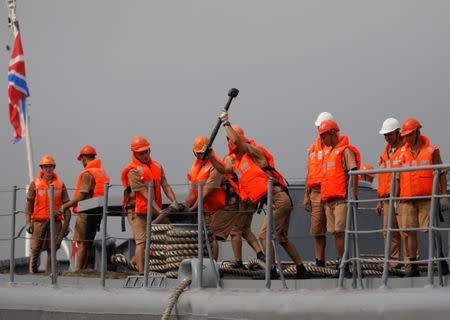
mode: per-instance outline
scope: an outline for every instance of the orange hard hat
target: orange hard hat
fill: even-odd
[[[91,145],[86,145],[81,149],[77,158],[77,160],[81,160],[81,157],[84,155],[96,155],[97,153],[94,147],[90,146]]]
[[[195,138],[193,144],[193,151],[197,153],[202,152],[204,148],[208,141],[208,137],[200,135]]]
[[[405,136],[415,131],[416,130],[421,128],[422,126],[419,121],[414,118],[409,118],[405,120],[402,126],[401,136]]]
[[[340,131],[338,124],[335,121],[331,120],[326,120],[321,123],[319,127],[319,133],[320,135],[325,133],[331,130]]]
[[[131,142],[131,151],[136,152],[142,152],[150,149],[150,144],[148,140],[145,137],[138,135],[134,137]]]
[[[48,155],[43,155],[40,160],[39,164],[40,166],[47,165],[51,165],[56,166],[56,164],[54,158],[50,155],[46,154]]]
[[[362,164],[360,168],[360,170],[373,170],[374,168],[374,167],[368,164]],[[373,178],[376,176],[373,174],[366,174],[369,176]]]

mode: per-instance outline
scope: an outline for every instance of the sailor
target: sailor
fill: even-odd
[[[205,183],[202,188],[203,206],[205,217],[205,223],[210,226],[212,233],[212,248],[213,258],[217,261],[219,251],[217,240],[225,240],[230,233],[233,225],[233,220],[236,216],[235,212],[224,210],[226,203],[226,198],[225,191],[222,186],[225,177],[217,171],[211,164],[209,160],[202,160],[203,152],[204,148],[208,141],[207,136],[199,136],[194,139],[193,146],[193,151],[195,158],[190,171],[187,176],[189,182],[191,186],[185,201],[185,206],[188,207],[188,211],[193,212],[198,210],[198,184],[201,182]]]
[[[321,202],[320,190],[323,173],[323,160],[326,153],[328,153],[330,148],[323,145],[319,134],[318,134],[315,142],[309,147],[307,155],[307,169],[303,205],[306,211],[311,213],[311,222],[310,233],[314,238],[314,249],[316,264],[319,267],[325,267],[326,230],[326,216],[322,200]],[[334,119],[331,113],[327,112],[323,112],[318,115],[314,125],[318,128],[323,121]]]
[[[400,124],[398,120],[394,118],[387,118],[383,123],[379,133],[384,136],[387,143],[383,151],[380,156],[378,163],[380,169],[397,168],[401,166],[399,155],[401,154],[401,150],[405,142],[400,133]],[[383,212],[383,228],[386,229],[388,224],[389,200],[391,185],[392,174],[379,174],[378,179],[378,199],[386,199],[379,201],[376,208],[376,211],[380,216]],[[404,258],[408,260],[405,244],[405,237],[401,237],[401,234],[397,231],[393,231],[391,234],[391,241],[390,260],[397,261],[401,259],[401,253],[400,249],[402,240],[403,240],[403,246]],[[393,214],[391,227],[398,230],[398,217],[396,209]],[[400,267],[395,261],[390,265],[397,268]],[[384,237],[386,240],[386,232],[384,232]]]
[[[368,183],[371,184],[373,183],[375,176],[375,175],[371,173],[369,174],[363,174],[358,176],[358,181],[363,181]],[[360,168],[360,170],[372,170],[375,168],[371,165],[367,164],[362,164]]]
[[[326,146],[330,148],[330,152],[325,156],[323,164],[323,176],[321,186],[321,199],[324,203],[327,222],[327,231],[334,235],[335,240],[336,254],[339,261],[342,257],[344,252],[344,233],[346,225],[347,204],[346,202],[349,179],[347,173],[352,170],[357,170],[360,166],[360,152],[352,145],[351,145],[347,136],[341,136],[339,126],[332,120],[326,120],[321,123],[319,127],[319,132],[322,143]],[[357,198],[358,186],[358,179],[353,179],[351,188],[353,188],[355,197]],[[344,270],[346,278],[352,276],[347,263]]]
[[[97,230],[99,230],[102,217],[102,213],[92,213],[78,212],[78,202],[83,200],[104,196],[105,183],[109,182],[110,180],[106,172],[102,167],[102,159],[96,158],[97,153],[94,147],[87,145],[80,150],[77,160],[81,162],[84,168],[78,177],[76,185],[73,199],[63,205],[63,210],[73,207],[73,212],[78,214],[75,225],[73,240],[77,242],[77,248],[75,266],[76,270],[87,269],[88,260],[92,250],[93,242],[95,238]]]
[[[220,113],[219,117],[223,124],[228,138],[236,147],[235,155],[236,160],[233,166],[216,161],[213,155],[209,153],[208,158],[217,170],[223,174],[231,174],[236,173],[238,180],[238,187],[240,199],[244,201],[250,200],[253,204],[260,203],[267,195],[268,181],[269,175],[275,179],[273,190],[273,201],[271,204],[273,209],[274,227],[278,243],[285,249],[296,265],[296,278],[303,279],[310,278],[311,274],[305,269],[295,245],[288,238],[288,234],[290,215],[292,208],[292,202],[284,185],[285,182],[274,173],[275,169],[270,167],[263,151],[247,142],[240,137],[232,127],[228,119],[228,113],[224,110]],[[266,232],[268,221],[267,215],[264,219],[259,231],[259,237],[264,249],[266,244],[271,239],[266,239]],[[273,267],[271,273],[272,279],[278,277],[276,267]],[[271,263],[275,262],[273,253]]]
[[[442,164],[439,148],[431,144],[429,139],[420,133],[422,126],[419,121],[413,118],[408,118],[403,122],[401,136],[405,138],[406,142],[401,149],[400,159],[402,166],[421,166]],[[427,232],[429,225],[429,217],[431,205],[431,199],[403,199],[398,205],[399,224],[400,228],[421,228],[423,232]],[[399,174],[400,184],[400,197],[431,196],[433,185],[433,170],[423,170],[421,171],[403,172]],[[417,231],[403,231],[407,236],[406,248],[411,262],[416,260],[416,254],[418,246]],[[439,173],[438,194],[447,194],[446,170],[441,170]],[[411,264],[406,276],[413,277],[420,276],[419,270],[417,264]],[[448,197],[439,198],[439,206],[440,212],[448,211]],[[448,275],[448,265],[446,261],[440,261],[443,273]],[[441,251],[438,255],[443,256]]]
[[[36,177],[30,184],[27,194],[27,199],[25,212],[26,214],[26,229],[28,233],[32,234],[31,247],[32,252],[29,265],[29,272],[33,273],[37,272],[40,254],[42,250],[47,250],[46,272],[50,272],[51,268],[50,231],[49,225],[50,213],[50,196],[49,192],[51,183],[54,187],[54,208],[56,220],[55,225],[57,248],[58,249],[63,237],[67,235],[71,215],[69,210],[64,211],[64,218],[62,214],[56,214],[60,211],[62,204],[68,202],[69,198],[65,184],[59,179],[58,175],[54,172],[56,164],[54,158],[49,155],[43,155],[39,163],[41,169]],[[61,221],[65,222],[62,228]],[[33,265],[33,256],[35,258]]]
[[[258,207],[250,201],[241,201],[238,195],[238,180],[236,174],[230,174],[225,176],[227,177],[227,185],[228,189],[227,196],[227,204],[235,206],[239,213],[237,216],[231,231],[231,243],[233,252],[236,262],[236,268],[243,268],[242,255],[242,238],[244,238],[256,254],[256,258],[265,262],[265,257],[257,238],[251,229],[252,222],[254,214]],[[231,125],[235,131],[241,138],[241,139],[263,151],[267,161],[272,163],[272,166],[274,166],[273,156],[265,149],[261,146],[257,145],[254,140],[246,138],[243,129],[238,125]],[[228,142],[228,153],[224,158],[224,162],[229,163],[230,166],[233,166],[236,160],[235,152],[237,147],[227,138]]]
[[[131,140],[131,149],[132,155],[130,163],[124,168],[121,175],[121,179],[124,189],[124,207],[127,212],[128,221],[133,231],[136,244],[135,255],[135,260],[140,274],[144,273],[145,244],[147,233],[146,229],[148,196],[148,183],[152,182],[152,197],[153,219],[157,218],[162,210],[162,189],[167,197],[171,202],[170,207],[179,212],[179,205],[176,200],[176,197],[166,178],[162,165],[151,158],[151,149],[149,141],[142,136],[137,135]]]

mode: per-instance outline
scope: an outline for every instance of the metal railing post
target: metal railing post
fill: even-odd
[[[389,202],[389,206],[387,223],[386,238],[385,243],[384,258],[382,280],[382,288],[388,288],[389,269],[390,251],[391,253],[392,222],[394,217],[395,217],[394,213],[395,209],[395,202],[393,198],[395,197],[396,183],[396,174],[392,173],[390,189]],[[387,214],[384,211],[383,214]],[[406,246],[406,243],[402,245]]]
[[[108,204],[108,200],[110,184],[107,181],[104,185],[104,196],[103,203],[102,226],[102,241],[101,264],[101,284],[102,288],[105,288],[105,284],[106,280],[105,281],[107,266],[107,256],[106,249],[107,227],[107,222]]]
[[[273,229],[272,220],[272,210],[273,186],[273,181],[272,177],[268,177],[267,205],[268,204],[267,218],[266,241],[266,268],[265,273],[266,289],[271,289],[271,277],[270,275],[272,267],[271,263],[272,259],[271,244],[272,246],[272,227]],[[282,272],[282,270],[279,271]]]
[[[204,234],[206,246],[207,246],[207,250],[212,269],[214,270],[215,281],[216,283],[216,288],[222,288],[222,284],[221,286],[219,271],[217,270],[212,251],[211,245],[209,239],[207,227],[205,222],[203,218],[202,223],[203,228],[202,229]],[[203,198],[201,201],[202,206],[202,210],[204,213],[203,208]],[[198,204],[200,207],[200,202]],[[204,217],[204,215],[201,216]]]
[[[204,213],[203,212],[203,186],[204,182],[203,180],[198,183],[197,189],[198,188],[198,224],[198,273],[197,286],[200,290],[202,287],[203,264],[203,234],[202,230],[203,218]]]
[[[428,240],[428,274],[427,272],[429,286],[433,286],[434,282],[433,273],[434,275],[434,263],[433,259],[434,253],[434,221],[436,210],[437,204],[437,200],[436,195],[438,192],[439,170],[434,170],[433,181],[431,200],[431,211],[429,215]]]
[[[362,277],[361,265],[359,249],[359,239],[358,230],[357,213],[357,209],[355,204],[353,202],[352,207],[353,215],[353,228],[355,232],[353,242],[354,240],[354,245],[355,255],[357,259],[356,262],[356,272],[358,280],[359,286],[362,290],[363,286]],[[352,187],[352,191],[353,193],[353,189]],[[355,269],[354,272],[355,274]]]
[[[10,283],[14,283],[14,279],[15,273],[14,275],[15,263],[15,222],[16,224],[15,217],[16,213],[17,197],[17,190],[18,190],[17,186],[13,186],[12,195],[11,219],[11,234],[10,255]]]
[[[348,256],[349,248],[349,234],[350,218],[352,213],[352,209],[351,205],[348,200],[347,202],[347,207],[346,224],[345,231],[344,250],[343,257],[342,255],[341,260],[339,268],[339,275],[338,288],[343,288],[344,280],[344,270],[346,261]],[[347,189],[347,199],[352,200],[351,198],[352,194],[351,190],[353,182],[353,176],[349,174],[349,179]]]
[[[148,289],[149,275],[149,269],[150,251],[151,235],[153,208],[152,206],[153,202],[152,198],[153,182],[148,182],[147,185],[148,189],[147,198],[147,207],[146,236],[145,248],[144,275],[144,287]]]
[[[57,283],[57,274],[56,267],[57,263],[56,258],[56,241],[55,222],[54,199],[54,185],[50,184],[49,206],[50,208],[50,233],[51,255],[51,281],[52,285],[56,285]]]

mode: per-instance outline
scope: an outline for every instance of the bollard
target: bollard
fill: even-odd
[[[10,258],[10,283],[14,283],[15,255],[15,221],[17,198],[17,190],[18,190],[17,186],[13,186],[12,200],[11,215],[11,237]]]
[[[107,234],[107,222],[108,204],[108,200],[110,184],[107,181],[104,185],[104,192],[102,222],[102,240],[101,263],[101,284],[102,288],[105,288],[107,264],[106,242]]]
[[[200,181],[198,184],[198,239],[198,273],[199,271],[198,277],[198,281],[197,286],[200,290],[202,288],[203,262],[203,239],[202,224],[204,223],[203,218],[203,194],[202,190],[204,182],[205,181]]]
[[[50,194],[49,198],[50,216],[50,233],[51,255],[51,282],[53,286],[57,285],[57,273],[56,266],[57,268],[56,253],[56,241],[55,222],[54,199],[54,185],[50,183]]]
[[[149,278],[148,280],[149,275],[149,271],[150,247],[151,234],[152,220],[153,207],[152,206],[153,201],[152,198],[153,182],[148,182],[147,185],[148,189],[147,200],[147,214],[146,229],[147,233],[145,246],[145,250],[144,273],[144,287],[148,289]]]
[[[270,274],[272,266],[271,267],[271,262],[272,256],[271,258],[272,232],[272,208],[271,203],[272,205],[273,189],[273,181],[272,177],[269,177],[268,180],[267,203],[271,205],[268,205],[267,217],[266,244],[266,266],[265,275],[266,285],[266,289],[271,289],[271,279]]]

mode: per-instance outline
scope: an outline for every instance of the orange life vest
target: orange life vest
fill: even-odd
[[[79,194],[82,181],[82,177],[86,172],[92,175],[95,181],[95,184],[92,196],[92,198],[100,197],[104,195],[104,185],[106,182],[110,182],[110,178],[107,175],[106,171],[100,167],[102,163],[100,159],[94,159],[88,164],[80,174],[78,178],[74,195],[75,199]],[[73,211],[78,213],[78,206],[74,206]]]
[[[268,177],[266,173],[255,163],[249,155],[244,154],[240,161],[235,162],[233,169],[238,179],[238,193],[242,201],[246,201],[249,199],[252,203],[256,203],[267,194],[268,182]]]
[[[213,168],[209,160],[202,164],[200,160],[196,159],[193,164],[190,171],[187,176],[188,181],[193,184],[193,189],[195,196],[196,200],[198,196],[198,191],[197,187],[199,182],[208,180],[210,173]],[[220,187],[214,189],[204,202],[204,211],[210,214],[212,214],[225,206],[225,191]]]
[[[31,217],[32,221],[47,221],[50,217],[50,193],[50,187],[47,182],[43,177],[43,172],[39,170],[38,177],[33,180],[35,187],[36,194],[35,196],[33,213]],[[52,182],[54,186],[54,211],[56,212],[60,210],[62,203],[62,188],[63,184],[58,178],[57,174],[55,172]],[[60,215],[56,218],[60,221],[64,218]]]
[[[432,194],[433,176],[433,171],[429,170],[421,171],[404,172],[400,173],[400,197],[421,196],[427,196]],[[425,136],[421,135],[420,138],[423,142],[423,146],[415,160],[408,144],[406,143],[400,156],[402,165],[405,166],[415,166],[419,167],[433,164],[433,153],[440,148],[433,145],[431,145],[429,139]]]
[[[392,168],[396,168],[401,167],[401,163],[399,157],[401,153],[404,148],[404,141],[394,152],[389,159],[389,155],[390,147],[388,143],[380,156],[379,163],[379,168],[381,169]],[[384,198],[389,197],[390,193],[392,174],[390,173],[384,174],[378,174],[378,198]]]
[[[311,145],[308,151],[308,164],[307,162],[308,169],[308,173],[306,183],[307,188],[311,189],[315,187],[320,187],[322,181],[323,175],[323,161],[326,155],[329,153],[330,149],[329,147],[323,146],[319,135],[314,144]]]
[[[330,199],[336,198],[337,199],[345,199],[347,195],[347,179],[345,170],[342,164],[342,158],[344,150],[347,148],[354,152],[356,159],[358,170],[360,166],[360,154],[356,147],[349,144],[348,136],[340,136],[338,145],[332,149],[331,149],[329,154],[324,157],[323,170],[324,173],[321,185],[321,198],[324,202]]]
[[[140,179],[144,182],[153,182],[152,198],[157,204],[162,209],[161,181],[162,175],[162,171],[160,163],[151,159],[150,162],[145,164],[141,162],[133,155],[130,163],[124,169],[122,172],[121,177],[122,184],[125,189],[129,187],[128,182],[128,178],[127,176],[130,170],[134,169],[139,173]],[[136,192],[135,195],[136,196],[135,209],[136,214],[140,216],[146,216],[147,212],[147,205],[148,201],[140,192]],[[158,216],[154,211],[153,216],[154,217]],[[146,185],[146,192],[148,192],[148,188]]]

